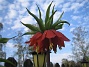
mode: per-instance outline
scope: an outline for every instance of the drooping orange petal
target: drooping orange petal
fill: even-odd
[[[50,45],[52,46],[52,48],[55,53],[57,51],[57,45],[58,45],[58,47],[64,47],[65,45],[64,45],[64,41],[69,41],[69,39],[64,35],[62,33],[55,30],[46,30],[46,31],[44,31],[44,33],[39,32],[34,35],[33,36],[32,38],[30,38],[30,40],[25,43],[28,43],[30,46],[33,46],[34,50],[37,51],[39,53],[39,52],[45,52],[45,51],[48,51],[52,49],[49,49]],[[51,44],[52,44],[52,45]]]
[[[63,39],[65,41],[70,41],[65,35],[60,32],[53,30],[52,30],[58,37]]]
[[[57,50],[57,45],[53,45],[53,50],[56,54]]]
[[[58,41],[60,40],[57,36],[54,38],[52,38],[53,48],[53,50],[56,54],[57,50],[57,44],[59,47],[61,43]]]
[[[41,48],[43,44],[42,43],[41,37],[42,38],[41,36],[37,41],[37,43],[39,47],[40,48]]]
[[[52,43],[55,45],[59,44],[58,43],[58,37],[57,36],[53,38],[51,38]]]
[[[42,33],[38,32],[35,36],[36,36],[35,39],[37,39],[42,36]]]
[[[65,47],[64,42],[62,39],[58,39],[58,46],[61,47]]]
[[[44,40],[46,36],[46,33],[43,33],[41,41],[42,40]]]
[[[42,34],[45,34],[46,38],[54,38],[56,36],[51,30],[47,30]]]
[[[34,39],[30,39],[30,41],[29,45],[32,46],[36,43],[36,40]]]
[[[53,50],[56,54],[57,50],[57,44],[58,44],[57,40],[57,36],[51,39],[51,40],[53,44]]]
[[[27,44],[35,40],[35,36],[36,37],[38,33],[37,33],[31,37],[29,41],[28,41],[24,43],[28,43]]]
[[[50,39],[46,38],[43,40],[43,44],[44,50],[49,50],[49,44],[50,46],[49,40]]]
[[[29,44],[31,46],[32,46],[37,43],[37,39],[38,41],[39,39],[42,35],[43,34],[39,32],[37,33],[36,34],[31,37],[33,38],[29,38],[31,39],[25,43]]]
[[[24,43],[29,44],[29,46],[33,46],[36,42],[37,41],[33,38],[30,38],[30,40]]]

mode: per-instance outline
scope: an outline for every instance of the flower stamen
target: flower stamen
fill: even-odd
[[[50,51],[53,47],[53,42],[52,44],[51,39],[49,39],[50,44],[49,47]]]

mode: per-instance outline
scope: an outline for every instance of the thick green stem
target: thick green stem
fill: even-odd
[[[39,67],[39,63],[38,54],[37,55],[37,67]]]
[[[48,50],[47,55],[47,60],[46,58],[47,62],[47,67],[50,67],[50,52]]]

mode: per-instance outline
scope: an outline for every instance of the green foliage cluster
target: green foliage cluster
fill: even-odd
[[[50,9],[53,2],[53,0],[49,5],[46,11],[46,14],[45,19],[44,21],[41,17],[41,13],[40,9],[38,5],[37,6],[39,13],[39,17],[38,17],[35,15],[30,11],[26,8],[28,13],[37,21],[38,26],[37,27],[31,24],[24,24],[22,21],[21,23],[25,26],[31,30],[31,32],[27,32],[22,35],[27,35],[36,34],[38,32],[42,32],[42,33],[46,30],[54,29],[55,30],[62,29],[62,28],[65,22],[66,23],[69,25],[70,25],[67,21],[63,20],[61,20],[62,16],[64,12],[59,16],[58,21],[57,19],[54,23],[53,21],[54,19],[53,18],[55,14],[57,11],[58,10],[54,10],[55,4],[52,9],[51,16],[50,13]],[[15,37],[13,37],[11,38],[0,38],[0,43],[7,43],[8,41],[9,40],[13,38]]]

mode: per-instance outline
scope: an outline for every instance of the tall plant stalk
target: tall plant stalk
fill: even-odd
[[[50,67],[50,52],[48,50],[47,55],[47,67]]]

